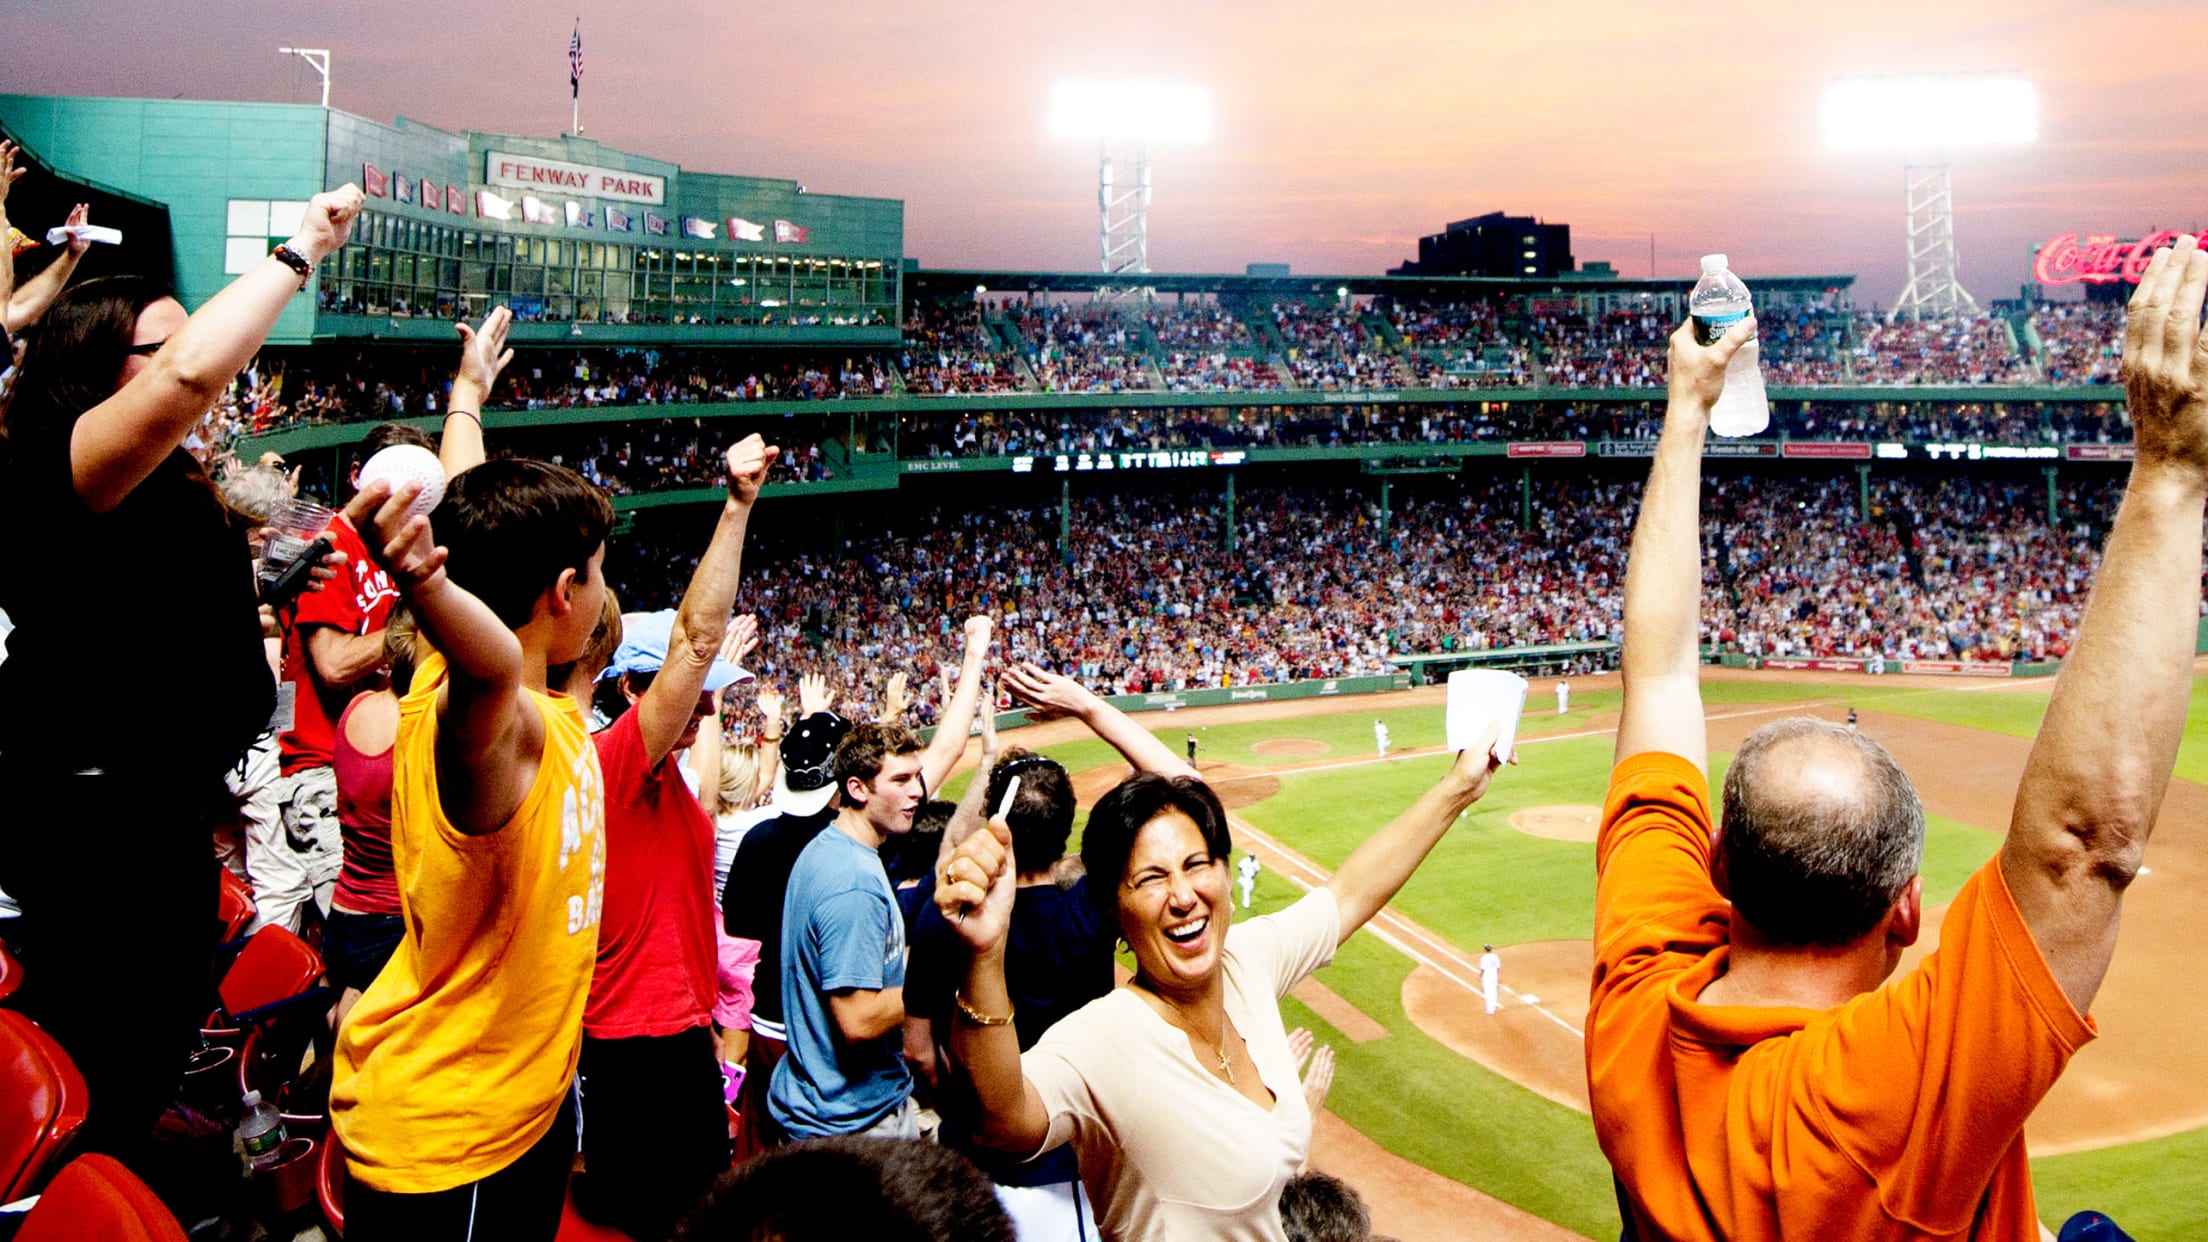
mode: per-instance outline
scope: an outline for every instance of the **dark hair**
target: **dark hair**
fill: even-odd
[[[1012,832],[1016,867],[1023,874],[1046,870],[1063,857],[1075,815],[1076,803],[1071,781],[1062,765],[1023,747],[1009,747],[1002,753],[990,776],[983,814],[993,816],[1011,780],[1016,776],[1020,782],[1019,793],[1006,820]]]
[[[30,336],[4,414],[0,414],[0,430],[11,436],[33,428],[55,432],[74,424],[75,419],[115,394],[141,314],[154,303],[174,296],[166,286],[142,276],[122,275],[85,280],[65,288],[41,318],[38,331]]]
[[[481,598],[510,629],[526,626],[541,595],[556,583],[562,570],[573,569],[579,582],[587,579],[589,559],[604,543],[613,523],[613,507],[603,492],[571,470],[539,461],[513,458],[488,461],[453,477],[431,519],[436,539],[450,551],[446,569],[453,582]]]
[[[1356,1190],[1338,1178],[1316,1171],[1305,1171],[1290,1179],[1283,1188],[1278,1203],[1283,1229],[1290,1242],[1363,1242],[1370,1237],[1370,1214]]]
[[[886,873],[893,886],[924,877],[932,871],[945,832],[956,809],[955,803],[943,800],[932,800],[922,804],[916,813],[911,831],[890,838],[884,845],[881,852]]]
[[[1875,927],[1919,870],[1925,834],[1924,812],[1916,790],[1889,753],[1870,737],[1833,722],[1794,716],[1751,733],[1737,752],[1725,779],[1719,854],[1734,910],[1760,933],[1778,945],[1839,947],[1852,943]],[[1843,794],[1802,792],[1783,774],[1799,769],[1810,746],[1857,767],[1858,780]]]
[[[969,1159],[953,1150],[925,1140],[842,1137],[796,1143],[764,1153],[723,1175],[705,1199],[687,1215],[675,1235],[677,1242],[839,1242],[852,1237],[874,1242],[1014,1242],[1015,1233],[991,1183]]]
[[[411,445],[434,451],[436,446],[427,434],[415,426],[398,422],[383,422],[369,429],[359,444],[359,460],[362,464],[385,448],[400,444]]]
[[[1140,829],[1164,813],[1178,811],[1196,823],[1211,857],[1219,861],[1231,856],[1231,835],[1219,797],[1200,778],[1141,773],[1127,779],[1104,795],[1091,811],[1083,836],[1081,860],[1090,879],[1089,892],[1092,900],[1116,923],[1119,890],[1124,885],[1127,862]]]
[[[840,793],[847,793],[849,781],[855,779],[869,787],[879,774],[886,758],[917,753],[924,749],[919,735],[907,726],[892,723],[871,722],[855,725],[837,745],[833,762],[834,783]]]

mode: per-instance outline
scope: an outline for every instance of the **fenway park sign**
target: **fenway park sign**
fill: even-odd
[[[2081,241],[2077,233],[2062,233],[2040,246],[2035,261],[2035,278],[2041,285],[2061,285],[2075,283],[2106,284],[2120,281],[2137,284],[2156,249],[2173,245],[2181,233],[2165,230],[2134,241],[2121,241],[2113,235],[2088,235]]]

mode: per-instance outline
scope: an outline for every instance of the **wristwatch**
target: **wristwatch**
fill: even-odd
[[[287,244],[279,244],[270,252],[271,256],[297,272],[300,277],[300,289],[305,290],[314,269],[313,264]]]

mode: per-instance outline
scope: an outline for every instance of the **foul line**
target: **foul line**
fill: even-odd
[[[1406,938],[1420,940],[1461,966],[1470,965],[1460,949],[1385,906],[1366,926],[1373,935],[1411,960],[1448,979],[1476,998],[1484,995],[1475,984],[1407,942]],[[1274,856],[1274,869],[1306,892],[1325,882],[1328,872],[1239,818],[1229,815],[1229,824]],[[1583,1041],[1585,1032],[1538,1004],[1529,1004],[1532,1009]],[[1523,999],[1520,992],[1498,982],[1498,988],[1515,999]],[[1317,878],[1315,883],[1294,872],[1299,870]],[[1381,926],[1384,921],[1396,930]]]

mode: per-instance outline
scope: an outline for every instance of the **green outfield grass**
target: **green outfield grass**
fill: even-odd
[[[1387,1038],[1356,1046],[1291,997],[1283,1012],[1334,1046],[1340,1062],[1330,1108],[1396,1154],[1593,1238],[1617,1236],[1609,1176],[1586,1118],[1492,1073],[1420,1033],[1401,1010],[1401,989],[1413,963],[1371,936],[1359,936],[1346,946],[1321,980],[1391,1032]],[[1434,852],[1394,903],[1403,913],[1460,946],[1586,937],[1592,923],[1593,846],[1531,837],[1508,827],[1510,811],[1562,803],[1601,804],[1613,740],[1595,735],[1535,742]],[[1278,774],[1280,793],[1234,814],[1330,869],[1439,777],[1450,759],[1440,754],[1373,763],[1372,719],[1387,719],[1396,748],[1435,746],[1443,742],[1439,706],[1411,711],[1343,712],[1196,728],[1200,759],[1263,768],[1310,759],[1347,766]],[[2034,1161],[2041,1217],[2053,1226],[2081,1208],[2106,1210],[2140,1238],[2208,1236],[2208,1128],[2161,1140]],[[1855,679],[1845,682],[1706,682],[1705,700],[1716,705],[1821,700],[2022,737],[2036,733],[2048,698],[2035,690],[1906,689]],[[1923,867],[1928,904],[1944,903],[1999,848],[1999,833],[1932,816]],[[1571,713],[1558,717],[1547,681],[1537,682],[1521,734],[1529,740],[1590,730],[1596,717],[1619,709],[1619,691],[1574,692]],[[2179,776],[2208,783],[2208,679],[2199,679],[2177,767]],[[1086,740],[1044,748],[1075,772],[1120,762],[1101,742]],[[1250,747],[1276,737],[1326,742],[1324,756],[1262,756]],[[1302,891],[1270,870],[1260,877],[1258,910],[1277,909]],[[1165,723],[1151,731],[1179,754],[1188,729]],[[1715,754],[1710,778],[1720,789],[1729,755]]]

